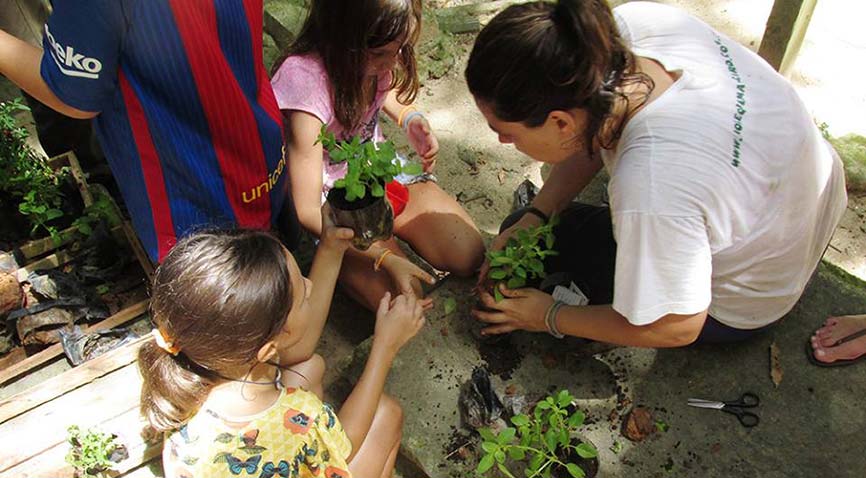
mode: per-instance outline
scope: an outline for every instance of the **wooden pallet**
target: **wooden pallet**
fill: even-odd
[[[139,412],[139,398],[141,387],[141,378],[137,368],[136,356],[140,346],[150,339],[149,335],[107,353],[0,402],[0,442],[7,445],[0,448],[0,478],[51,477],[72,476],[73,469],[63,460],[70,449],[66,442],[67,428],[75,423],[83,429],[92,428],[118,435],[118,441],[126,446],[130,456],[116,465],[117,476],[134,476],[138,478],[160,476],[161,436],[149,442],[143,437],[146,425]]]

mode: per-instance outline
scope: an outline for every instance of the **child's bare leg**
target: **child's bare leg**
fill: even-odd
[[[349,462],[349,469],[353,476],[390,478],[393,474],[396,458],[402,435],[403,413],[399,404],[391,397],[383,395],[380,399],[369,431],[355,454]]]
[[[462,277],[467,277],[474,274],[483,261],[485,248],[480,233],[466,211],[449,195],[433,182],[425,182],[409,185],[410,199],[404,212],[394,220],[395,234],[409,243],[416,252],[437,269],[449,271]]]
[[[314,393],[322,399],[323,393],[323,380],[325,369],[325,363],[324,358],[317,354],[313,354],[311,358],[305,361],[289,366],[282,371],[282,384],[288,388],[301,388]]]
[[[373,266],[369,259],[347,254],[344,258],[339,278],[340,283],[348,295],[369,310],[373,311],[377,309],[379,302],[386,292],[391,292],[393,296],[399,295],[399,291],[395,288],[388,272],[382,268],[377,272],[373,270]],[[396,255],[406,257],[393,238],[380,244],[388,248]],[[420,292],[420,282],[417,288]]]

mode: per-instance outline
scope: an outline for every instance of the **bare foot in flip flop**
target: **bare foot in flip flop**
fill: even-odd
[[[811,338],[811,344],[813,351],[813,357],[817,365],[847,365],[855,362],[862,358],[866,358],[866,315],[849,315],[851,316],[831,317],[826,320],[824,326],[816,331]]]

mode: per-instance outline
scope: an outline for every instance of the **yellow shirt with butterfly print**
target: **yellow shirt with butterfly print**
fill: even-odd
[[[275,404],[261,413],[244,418],[244,422],[228,421],[209,409],[202,409],[182,428],[169,434],[166,439],[163,457],[167,475],[186,478],[238,477],[275,478],[351,478],[346,461],[351,452],[351,443],[332,408],[323,402],[313,393],[300,389],[284,389]]]

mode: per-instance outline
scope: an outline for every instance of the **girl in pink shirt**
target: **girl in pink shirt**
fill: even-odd
[[[292,193],[301,224],[316,235],[321,231],[320,207],[328,190],[345,174],[345,164],[331,163],[317,138],[323,125],[340,140],[358,136],[363,140],[384,141],[378,122],[380,110],[401,125],[410,144],[421,159],[424,172],[421,176],[401,176],[396,179],[408,187],[410,200],[394,220],[394,232],[434,267],[464,276],[473,275],[483,259],[484,247],[478,230],[471,219],[455,200],[437,185],[432,175],[439,147],[427,120],[411,106],[419,87],[413,48],[420,34],[421,0],[314,0],[302,32],[274,73],[272,81],[277,101],[286,122],[287,152]],[[432,283],[433,278],[406,258],[393,238],[373,245],[366,251],[351,250],[343,264],[339,280],[354,298],[372,310],[386,292],[420,294],[419,280]],[[379,261],[383,272],[375,271],[373,265]]]

